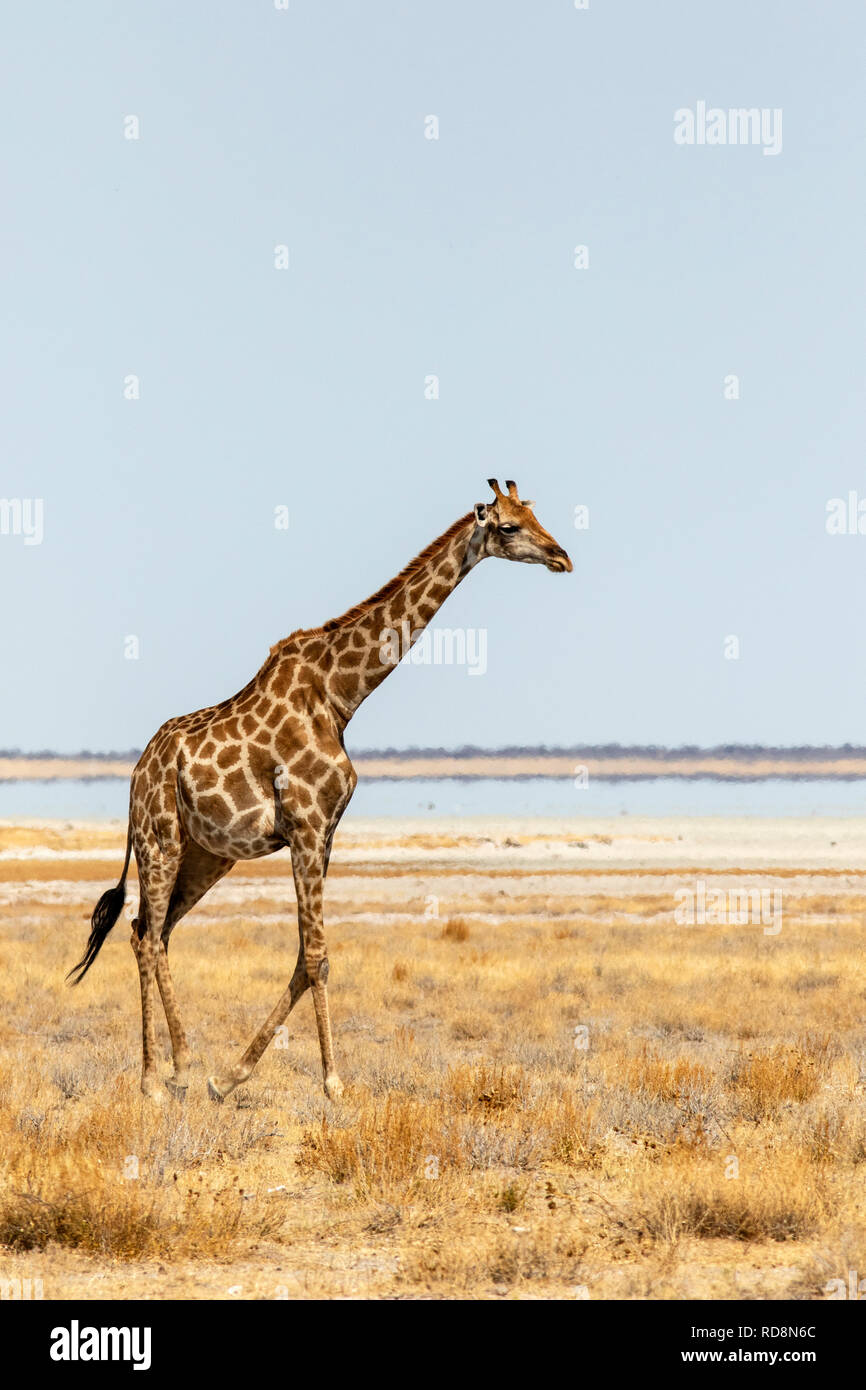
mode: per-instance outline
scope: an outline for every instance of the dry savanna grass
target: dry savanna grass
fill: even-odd
[[[236,870],[184,922],[172,939],[172,970],[197,1063],[187,1099],[155,1109],[139,1095],[138,980],[123,918],[81,988],[64,988],[62,976],[81,952],[93,903],[115,875],[123,830],[94,826],[0,829],[0,1241],[0,1279],[42,1279],[46,1298],[239,1297],[823,1298],[828,1280],[866,1271],[866,1158],[864,896],[860,882],[828,874],[790,873],[782,931],[767,935],[759,924],[683,927],[673,919],[674,892],[684,878],[624,867],[610,877],[570,871],[560,857],[528,859],[530,834],[511,836],[499,865],[455,822],[454,832],[411,836],[405,860],[383,857],[382,841],[335,863],[326,898],[335,1043],[347,1093],[337,1105],[323,1098],[312,1004],[304,998],[248,1083],[217,1108],[205,1098],[206,1070],[238,1055],[282,991],[294,964],[293,896],[284,856]]]

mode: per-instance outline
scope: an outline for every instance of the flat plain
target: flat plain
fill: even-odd
[[[139,1095],[140,1031],[137,974],[123,917],[82,986],[70,990],[63,976],[81,954],[95,900],[119,875],[126,825],[65,822],[0,822],[0,1281],[30,1280],[48,1298],[820,1299],[866,1275],[866,978],[862,923],[866,900],[866,820],[641,820],[352,822],[339,832],[327,884],[326,916],[334,1038],[346,1095],[335,1105],[324,1099],[311,999],[303,998],[247,1083],[219,1107],[206,1098],[205,1075],[241,1052],[288,982],[298,945],[289,853],[236,867],[179,926],[171,940],[171,965],[196,1064],[187,1098],[156,1109]]]

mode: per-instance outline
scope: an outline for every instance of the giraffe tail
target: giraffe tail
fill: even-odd
[[[126,852],[122,873],[119,883],[101,896],[94,910],[91,920],[91,930],[83,957],[66,975],[68,981],[74,974],[73,985],[80,983],[93,963],[107,936],[115,924],[123,908],[125,900],[125,883],[129,867],[131,851],[131,823],[128,828]]]

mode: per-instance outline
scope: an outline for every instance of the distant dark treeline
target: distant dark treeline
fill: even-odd
[[[806,761],[825,761],[829,758],[847,757],[854,758],[866,757],[866,747],[848,744],[837,746],[797,746],[777,747],[731,744],[708,747],[685,745],[674,748],[654,745],[624,745],[611,743],[602,745],[555,746],[537,745],[532,746],[514,745],[491,749],[472,745],[464,745],[454,749],[413,747],[402,749],[389,748],[382,750],[353,750],[353,755],[386,759],[449,757],[465,758],[472,757],[523,757],[542,756],[572,758],[639,758],[663,761],[710,757],[753,761],[776,758],[794,758]]]
[[[419,747],[375,749],[352,749],[354,757],[400,760],[408,758],[458,758],[547,757],[610,759],[630,758],[653,759],[661,762],[694,758],[712,758],[747,761],[782,759],[824,762],[831,758],[866,758],[866,746],[847,744],[839,746],[796,746],[778,747],[732,744],[707,747],[688,745],[672,748],[654,745],[611,745],[543,746],[515,745],[493,748],[465,745],[455,748],[437,748]],[[44,759],[85,759],[99,761],[137,761],[142,750],[102,751],[83,750],[77,753],[59,753],[54,750],[24,751],[17,749],[0,749],[0,757],[29,760]]]
[[[83,750],[79,752],[67,753],[49,749],[34,751],[26,751],[18,749],[0,749],[0,758],[13,758],[26,760],[53,759],[73,760],[82,759],[105,761],[137,761],[141,754],[141,750],[107,751],[101,751]]]

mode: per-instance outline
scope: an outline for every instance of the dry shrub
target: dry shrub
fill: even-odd
[[[510,1234],[500,1239],[486,1256],[487,1272],[496,1283],[512,1285],[531,1280],[545,1280],[553,1277],[562,1282],[576,1282],[580,1271],[578,1263],[586,1252],[587,1242],[573,1234],[567,1235],[543,1229]]]
[[[186,1107],[168,1106],[157,1112],[143,1108],[128,1076],[114,1079],[98,1098],[85,1091],[86,1064],[63,1078],[67,1089],[83,1099],[51,1101],[51,1092],[20,1088],[33,1102],[33,1108],[0,1111],[0,1244],[25,1251],[57,1244],[86,1253],[125,1259],[159,1256],[223,1257],[241,1240],[277,1233],[284,1226],[284,1200],[260,1193],[258,1181],[245,1196],[236,1177],[226,1178],[225,1161],[237,1162],[274,1139],[275,1126],[257,1118],[242,1118],[235,1112],[207,1112],[199,1117]],[[125,1156],[136,1156],[139,1177],[124,1176]],[[219,1163],[205,1179],[202,1163]]]
[[[461,1014],[453,1021],[450,1031],[451,1037],[458,1041],[474,1041],[481,1040],[489,1034],[490,1030],[489,1020],[476,1015]]]
[[[459,1239],[436,1233],[425,1241],[409,1248],[401,1257],[397,1278],[400,1283],[428,1287],[440,1286],[450,1291],[462,1291],[474,1288],[485,1273],[483,1237],[477,1238],[463,1230]]]
[[[383,1103],[371,1106],[360,1113],[353,1124],[332,1127],[324,1116],[319,1128],[303,1132],[297,1163],[303,1171],[321,1171],[334,1183],[351,1183],[359,1197],[380,1196],[398,1187],[407,1195],[437,1188],[437,1180],[446,1170],[465,1166],[463,1151],[454,1121],[445,1112],[441,1104],[391,1095]]]
[[[16,1191],[5,1195],[0,1205],[0,1245],[16,1250],[40,1250],[52,1244],[123,1258],[133,1258],[161,1253],[160,1226],[151,1203],[142,1203],[136,1193],[130,1201],[128,1194],[109,1194],[92,1189],[84,1192],[67,1189],[47,1199],[35,1191]]]
[[[250,1238],[276,1235],[284,1221],[278,1204],[248,1204],[235,1176],[230,1185],[205,1187],[203,1181],[183,1192],[175,1184],[153,1187],[142,1180],[130,1182],[94,1163],[83,1169],[77,1164],[57,1162],[47,1171],[24,1176],[0,1198],[0,1244],[18,1250],[43,1249],[51,1244],[123,1259],[162,1256],[216,1257],[227,1253],[241,1233]]]
[[[833,1206],[831,1189],[824,1176],[801,1155],[776,1156],[731,1178],[725,1176],[725,1163],[721,1157],[696,1163],[693,1157],[683,1155],[678,1161],[653,1170],[652,1175],[644,1178],[638,1193],[634,1214],[639,1225],[651,1236],[674,1244],[685,1235],[701,1238],[726,1237],[742,1241],[799,1239],[812,1235],[826,1219]]]
[[[461,1111],[467,1112],[480,1110],[490,1112],[514,1111],[524,1109],[529,1095],[529,1079],[521,1066],[480,1064],[467,1064],[449,1069],[445,1081],[445,1091]]]
[[[524,1205],[529,1189],[529,1183],[520,1183],[512,1180],[499,1193],[497,1197],[497,1205],[498,1209],[510,1214],[517,1210]]]
[[[857,1165],[866,1162],[866,1118],[861,1113],[847,1114],[825,1108],[815,1116],[806,1117],[804,1148],[812,1161],[821,1164],[846,1164]]]
[[[470,926],[463,917],[451,917],[443,926],[440,936],[442,940],[461,943],[469,939],[470,935]]]
[[[792,987],[795,992],[804,993],[829,988],[836,988],[839,982],[839,975],[815,970],[805,972],[794,981]]]
[[[681,1057],[671,1060],[660,1057],[645,1046],[640,1055],[631,1059],[627,1071],[627,1084],[633,1092],[663,1101],[674,1102],[693,1095],[697,1092],[706,1092],[714,1081],[709,1070],[700,1063]]]
[[[579,1234],[559,1232],[542,1225],[536,1229],[503,1232],[491,1242],[488,1236],[480,1233],[466,1240],[456,1241],[438,1233],[425,1243],[412,1249],[401,1263],[399,1278],[408,1283],[464,1289],[477,1288],[481,1280],[500,1286],[511,1286],[530,1281],[549,1281],[554,1279],[576,1285],[581,1275],[581,1262],[589,1243]]]
[[[533,1120],[524,1116],[520,1117],[518,1123],[498,1123],[489,1115],[485,1115],[481,1123],[467,1122],[461,1134],[467,1168],[471,1171],[506,1168],[524,1170],[535,1165],[541,1156],[542,1145]]]
[[[596,1125],[596,1104],[584,1104],[567,1094],[556,1098],[544,1116],[549,1137],[549,1153],[553,1160],[573,1167],[597,1167],[600,1161],[602,1149],[601,1138]]]
[[[784,1103],[792,1102],[800,1104],[813,1098],[819,1090],[835,1054],[835,1045],[829,1037],[808,1037],[793,1045],[777,1045],[762,1052],[745,1054],[737,1059],[731,1075],[731,1084],[738,1094],[742,1113],[749,1119],[762,1120],[775,1115]]]

